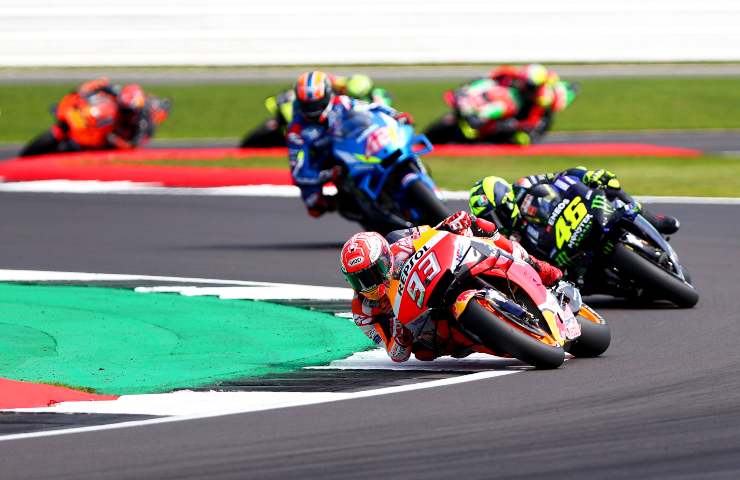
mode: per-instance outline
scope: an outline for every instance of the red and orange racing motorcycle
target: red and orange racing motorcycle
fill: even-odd
[[[115,98],[108,93],[102,92],[86,96],[74,92],[64,96],[54,110],[56,121],[52,127],[35,138],[20,152],[19,156],[28,156],[59,152],[100,149],[106,147],[108,135],[114,130],[118,108]]]
[[[435,350],[442,355],[473,351],[506,357],[513,357],[538,368],[558,368],[564,361],[566,351],[576,357],[595,357],[607,350],[611,339],[609,325],[599,314],[583,303],[572,285],[565,283],[549,290],[543,286],[536,271],[527,263],[512,256],[485,239],[463,236],[428,228],[414,242],[415,252],[404,264],[398,279],[392,281],[389,290],[395,315],[414,335],[414,350]]]

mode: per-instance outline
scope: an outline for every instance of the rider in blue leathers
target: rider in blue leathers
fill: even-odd
[[[383,105],[371,104],[342,95],[335,95],[328,75],[320,71],[304,72],[297,80],[295,88],[294,114],[286,135],[291,173],[294,184],[300,188],[302,198],[310,216],[318,217],[337,208],[334,198],[323,195],[322,191],[323,185],[336,179],[341,173],[341,168],[333,161],[331,129],[335,119],[341,117],[343,113],[349,110],[365,108],[379,110],[392,116],[401,122],[412,123],[411,116]]]

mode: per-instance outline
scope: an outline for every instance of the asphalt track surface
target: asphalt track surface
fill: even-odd
[[[680,478],[735,479],[740,477],[740,362],[740,325],[737,312],[740,209],[736,206],[662,205],[664,212],[679,216],[684,226],[672,241],[703,295],[696,309],[637,308],[625,302],[604,300],[594,303],[611,323],[613,343],[603,358],[572,360],[556,371],[536,371],[419,391],[287,409],[114,430],[0,442],[1,477],[74,479],[173,478],[381,478],[387,476],[414,478]],[[37,194],[0,194],[0,266],[14,268],[187,276],[342,285],[337,269],[337,248],[356,228],[333,215],[315,221],[307,217],[297,199],[224,198],[111,195]]]

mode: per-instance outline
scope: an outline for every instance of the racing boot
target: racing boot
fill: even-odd
[[[674,217],[662,214],[654,214],[643,208],[642,214],[656,229],[660,233],[664,235],[671,235],[677,232],[680,227],[680,223],[678,219]]]

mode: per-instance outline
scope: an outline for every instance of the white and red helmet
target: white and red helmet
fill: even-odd
[[[313,122],[322,121],[330,107],[331,101],[334,96],[331,78],[328,74],[320,71],[312,71],[301,74],[296,83],[294,88],[298,109],[305,119]]]
[[[390,279],[392,263],[392,255],[389,243],[383,236],[375,232],[362,232],[354,235],[344,244],[340,254],[341,270],[347,281],[353,289],[371,300],[378,300],[386,294]]]

